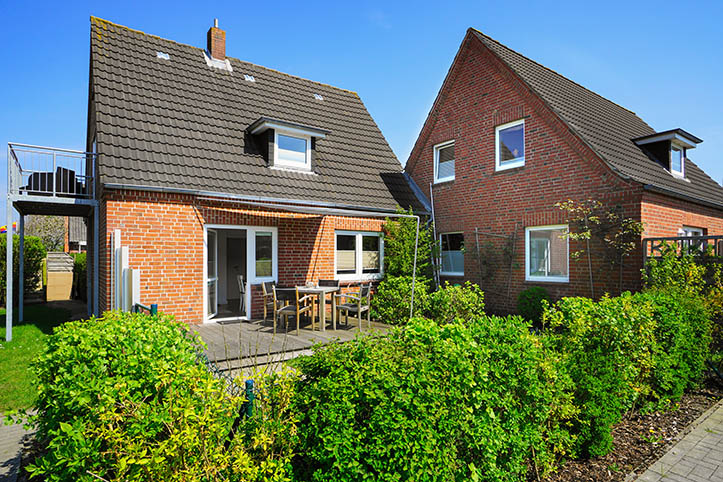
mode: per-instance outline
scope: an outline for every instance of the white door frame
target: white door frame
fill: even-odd
[[[238,231],[242,230],[246,230],[246,271],[244,278],[246,285],[246,301],[245,299],[246,315],[234,319],[249,319],[251,311],[251,285],[257,284],[270,281],[278,282],[278,228],[269,226],[228,225],[222,224],[204,224],[203,230],[203,323],[214,323],[221,320],[229,320],[229,318],[217,319],[209,319],[207,300],[208,294],[207,290],[208,262],[208,240],[207,235],[208,229],[217,230],[234,230]],[[255,244],[257,232],[272,232],[272,277],[256,277],[255,270]]]

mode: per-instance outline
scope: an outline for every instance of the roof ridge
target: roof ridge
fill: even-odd
[[[310,79],[280,71],[275,69],[251,62],[240,59],[235,57],[227,56],[227,58],[233,60],[270,71],[279,74],[296,79],[313,83],[352,94],[360,98],[357,92]],[[108,24],[113,26],[119,28],[172,43],[180,46],[187,47],[198,50],[202,52],[206,52],[205,49],[188,44],[183,43],[139,30],[91,15],[90,18],[91,22],[102,23]]]
[[[513,49],[499,41],[487,35],[474,27],[469,27],[469,30],[471,30],[485,38],[516,54],[529,61],[572,83],[585,90],[606,101],[631,113],[647,124],[644,120],[633,111],[618,103],[609,99],[606,97],[588,88],[551,68],[536,61]]]

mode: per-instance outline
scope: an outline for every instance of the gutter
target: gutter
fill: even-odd
[[[672,190],[663,188],[650,184],[646,184],[642,186],[645,190],[662,194],[672,197],[692,202],[708,207],[712,207],[718,209],[723,209],[723,203],[716,203],[680,193]]]
[[[103,183],[103,187],[109,189],[124,189],[142,191],[167,193],[191,195],[201,197],[207,197],[240,201],[306,205],[338,209],[374,212],[380,212],[392,214],[396,214],[396,209],[384,208],[377,208],[366,206],[359,206],[335,203],[307,200],[279,198],[270,198],[258,196],[252,196],[191,189],[127,184],[117,183]],[[419,215],[428,215],[429,211],[421,211]]]

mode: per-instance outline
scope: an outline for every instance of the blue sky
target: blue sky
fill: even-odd
[[[0,0],[0,43],[5,61],[0,68],[1,115],[0,120],[0,218],[5,217],[6,143],[12,141],[69,148],[85,147],[90,14],[159,36],[203,48],[206,32],[215,16],[227,33],[227,55],[358,92],[402,163],[408,155],[467,28],[473,26],[514,49],[637,113],[658,131],[680,126],[706,141],[689,154],[691,158],[720,183],[723,178],[723,130],[723,2],[558,2],[364,2],[208,2],[168,1],[21,2]]]

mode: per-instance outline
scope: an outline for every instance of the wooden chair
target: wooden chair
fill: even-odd
[[[288,316],[295,316],[296,320],[296,331],[297,337],[300,333],[300,319],[302,314],[313,314],[313,303],[314,295],[308,295],[301,297],[297,288],[280,289],[275,286],[273,287],[274,301],[274,334],[276,334],[276,330],[278,319],[282,317],[284,318],[286,332],[288,333]],[[315,330],[315,323],[312,315],[312,330]]]
[[[362,315],[365,311],[368,324],[368,328],[371,328],[370,311],[371,283],[365,285],[361,285],[359,292],[353,292],[335,295],[338,320],[342,310],[345,314],[345,322],[348,326],[348,320],[349,312],[355,313],[359,322],[359,330],[362,331]]]
[[[270,309],[273,313],[275,308],[274,301],[274,290],[275,282],[262,282],[262,294],[264,310],[264,321],[267,321],[268,311]]]

